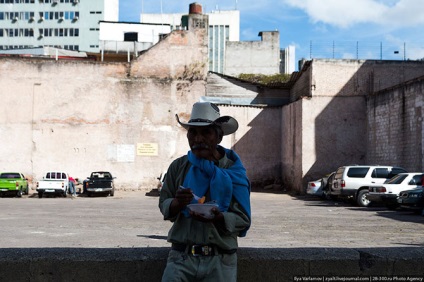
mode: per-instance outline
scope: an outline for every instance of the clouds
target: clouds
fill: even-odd
[[[343,28],[348,28],[358,24],[362,24],[367,23],[381,26],[385,26],[392,29],[402,28],[419,24],[424,24],[424,14],[422,10],[422,0],[347,0],[342,1],[338,0],[283,0],[287,5],[304,11],[309,17],[311,22],[316,23],[320,22]]]
[[[424,39],[421,34],[424,29],[424,10],[422,9],[424,0],[260,0],[179,0],[120,0],[120,20],[138,22],[142,11],[146,13],[180,13],[189,13],[189,4],[196,2],[202,5],[204,14],[216,9],[225,10],[240,9],[240,40],[245,41],[260,40],[257,34],[261,31],[276,30],[280,31],[280,47],[284,48],[290,45],[296,45],[296,57],[301,58],[309,58],[311,53],[310,47],[311,41],[316,48],[319,40],[331,47],[335,41],[339,46],[347,41],[361,44],[361,53],[372,52],[380,52],[380,44],[386,46],[392,57],[382,56],[388,59],[393,58],[393,50],[403,50],[406,41],[406,58],[415,59],[424,58]],[[342,57],[356,57],[356,52],[349,50],[343,53]],[[365,56],[360,58],[374,58]]]

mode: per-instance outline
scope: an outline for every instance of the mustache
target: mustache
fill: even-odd
[[[206,144],[202,143],[199,144],[197,144],[193,145],[191,149],[193,150],[198,149],[208,149],[211,147]]]

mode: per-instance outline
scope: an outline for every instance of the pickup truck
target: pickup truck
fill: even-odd
[[[22,173],[16,172],[3,172],[5,173],[0,173],[0,191],[1,195],[6,194],[15,194],[17,198],[18,197],[22,197],[22,193],[28,194],[28,181]]]
[[[67,173],[58,171],[51,171],[46,173],[42,180],[37,182],[36,187],[38,194],[39,198],[42,198],[44,194],[59,195],[66,197],[68,192],[69,186],[69,177]]]
[[[96,193],[113,196],[115,191],[114,180],[117,177],[113,177],[111,173],[106,171],[97,171],[91,173],[90,177],[86,177],[88,178],[83,181],[83,193],[87,194],[89,197]]]

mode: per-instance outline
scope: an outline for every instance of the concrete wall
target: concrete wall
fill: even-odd
[[[303,154],[302,149],[304,140],[302,139],[303,123],[302,119],[303,105],[303,99],[283,107],[282,111],[281,126],[281,151],[282,171],[281,173],[283,186],[290,191],[294,187],[302,187],[302,166]]]
[[[265,109],[254,107],[220,107],[228,110],[228,114],[239,118],[239,123],[243,125],[234,135],[233,147],[240,156],[246,168],[249,179],[255,183],[269,183],[279,182],[281,175],[281,129],[281,123],[271,121],[277,121],[281,120],[281,108],[278,107]]]
[[[0,114],[0,133],[3,137],[0,148],[0,171],[18,171],[34,181],[41,179],[47,170],[63,170],[82,180],[95,170],[110,170],[115,177],[117,189],[148,190],[156,187],[157,178],[168,166],[172,160],[186,153],[189,149],[186,138],[186,132],[175,122],[175,113],[183,120],[188,120],[193,103],[206,96],[207,61],[207,30],[194,28],[188,31],[175,31],[130,64],[120,63],[104,63],[73,61],[31,60],[8,58],[0,58],[0,94],[3,105],[8,105]],[[235,134],[224,137],[222,145],[235,148],[242,158],[252,182],[274,181],[280,178],[281,170],[280,149],[280,124],[268,122],[281,119],[281,111],[277,108],[264,112],[262,108],[252,107],[221,106],[221,114],[234,116],[239,122],[240,128]],[[268,94],[252,92],[251,99],[261,102]],[[147,146],[157,146],[149,152]],[[243,86],[236,86],[242,91]],[[265,149],[259,144],[266,144]]]
[[[424,76],[392,88],[380,91],[368,97],[367,104],[368,136],[368,152],[367,157],[369,162],[376,163],[386,163],[401,166],[410,171],[423,171],[424,167],[423,162],[423,143],[424,139],[423,132],[423,112],[424,100],[423,96],[424,90]]]
[[[189,116],[192,104],[205,94],[206,59],[207,49],[204,37],[205,30],[194,30],[188,31],[176,31],[152,48],[132,64],[42,60],[28,60],[4,58],[0,59],[0,89],[2,104],[7,105],[0,114],[0,132],[3,137],[0,148],[0,171],[20,171],[32,180],[41,179],[47,170],[64,170],[74,177],[86,178],[92,170],[110,170],[116,178],[117,189],[150,189],[156,186],[156,178],[166,168],[173,159],[187,152],[188,148],[184,130],[180,129],[175,120],[175,113],[180,114],[184,120]],[[158,146],[153,153],[146,148],[146,144]],[[136,150],[140,144],[144,144],[144,150]]]
[[[279,73],[279,61],[280,55],[279,32],[275,31],[275,32],[260,32],[261,41],[256,41],[234,42],[228,41],[226,42],[224,74],[233,76],[237,76],[242,73],[257,74],[263,74],[270,75]]]
[[[342,279],[370,279],[374,277],[374,281],[391,281],[396,275],[400,280],[395,281],[416,281],[405,279],[415,277],[423,277],[422,266],[424,262],[424,253],[423,248],[371,248],[355,249],[343,248],[287,249],[267,249],[241,248],[238,252],[238,281],[325,281],[312,279],[321,279],[325,278],[329,281],[346,281]],[[41,281],[82,281],[123,281],[161,281],[161,277],[166,264],[168,248],[98,249],[54,249],[1,249],[0,256],[0,281]]]
[[[372,157],[368,157],[369,148],[365,141],[372,132],[368,130],[366,97],[376,91],[402,83],[406,80],[411,79],[424,75],[424,62],[412,61],[367,61],[345,60],[312,60],[309,65],[305,66],[298,80],[291,90],[291,101],[302,99],[302,109],[301,124],[303,125],[301,134],[302,146],[302,158],[295,161],[301,162],[301,169],[282,171],[283,178],[291,178],[293,174],[302,179],[302,184],[296,183],[290,183],[287,189],[303,193],[308,181],[320,178],[326,174],[336,170],[339,166],[350,164],[378,163],[382,165],[386,164],[390,165],[392,160]],[[294,151],[290,143],[283,143],[283,152],[289,152]],[[388,111],[392,118],[398,118],[398,112],[392,116],[392,111]],[[289,158],[294,158],[295,154],[291,153]],[[292,164],[292,168],[299,165]],[[304,97],[311,97],[310,100]],[[383,159],[387,163],[382,163]]]

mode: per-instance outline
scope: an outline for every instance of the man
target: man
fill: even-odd
[[[72,197],[76,197],[76,182],[74,178],[70,176],[68,177],[69,187],[69,193],[70,193]]]
[[[173,225],[168,234],[168,241],[173,244],[168,258],[162,281],[237,281],[237,237],[244,237],[251,224],[250,207],[250,183],[246,175],[246,171],[238,155],[233,151],[218,145],[222,140],[223,136],[234,133],[238,128],[238,122],[230,116],[220,116],[219,109],[216,105],[208,102],[197,102],[193,106],[190,120],[186,123],[180,121],[176,114],[177,122],[186,129],[188,142],[191,150],[187,154],[173,161],[168,169],[166,178],[160,194],[159,207],[165,219],[172,221]],[[200,198],[206,197],[206,202],[212,201],[219,206],[212,209],[213,217],[205,216],[188,209],[187,205],[199,202],[193,197]]]

